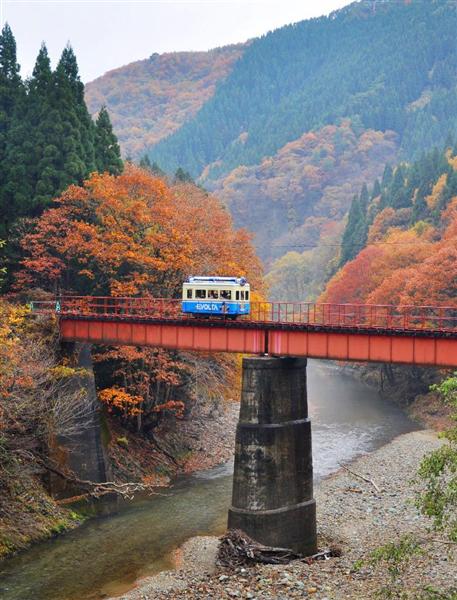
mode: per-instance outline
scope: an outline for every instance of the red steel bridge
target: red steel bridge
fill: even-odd
[[[234,320],[222,317],[198,318],[181,313],[181,300],[128,297],[71,297],[61,297],[57,301],[33,302],[34,311],[57,312],[62,340],[115,345],[158,346],[173,349],[254,354],[269,354],[275,356],[296,356],[347,361],[381,362],[450,367],[457,367],[457,307],[367,305],[266,302],[251,303],[251,314]]]

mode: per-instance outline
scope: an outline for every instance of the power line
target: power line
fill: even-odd
[[[349,247],[354,248],[360,247],[362,248],[375,245],[376,246],[380,245],[403,246],[421,246],[430,244],[432,242],[425,241],[423,242],[373,242],[365,244],[364,243],[356,244],[348,244],[344,245],[345,247]],[[339,243],[340,244],[287,244],[283,245],[279,244],[271,244],[270,247],[273,248],[306,248],[315,249],[325,247],[329,247],[336,248],[343,247],[343,244]],[[261,245],[264,249],[267,245],[267,243]]]

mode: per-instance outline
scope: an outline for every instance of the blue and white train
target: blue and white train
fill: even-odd
[[[248,315],[250,312],[250,287],[245,278],[232,277],[200,276],[190,277],[183,283],[182,302],[182,312],[188,314],[192,314],[197,317],[200,316],[218,316],[228,318],[235,319],[240,315]]]

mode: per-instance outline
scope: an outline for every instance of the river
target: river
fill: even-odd
[[[132,587],[137,579],[171,567],[173,550],[190,537],[197,535],[218,535],[224,531],[231,495],[232,463],[192,475],[179,478],[171,488],[160,491],[160,495],[139,498],[129,503],[123,503],[117,511],[107,516],[91,519],[77,529],[63,536],[37,545],[0,565],[0,599],[5,600],[98,600],[123,593]],[[339,464],[347,462],[386,443],[398,435],[418,428],[400,409],[393,404],[382,400],[376,392],[350,377],[343,374],[331,365],[310,361],[308,371],[308,394],[313,430],[314,473],[316,481],[338,469]]]

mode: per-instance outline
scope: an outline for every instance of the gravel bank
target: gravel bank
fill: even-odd
[[[293,598],[311,598],[322,600],[364,599],[373,597],[390,580],[384,565],[353,568],[356,561],[367,559],[372,550],[388,542],[396,541],[407,533],[429,540],[424,545],[422,554],[413,556],[396,582],[406,590],[406,597],[395,591],[391,598],[457,598],[450,590],[457,590],[457,566],[455,558],[455,547],[442,545],[433,541],[439,536],[426,533],[428,522],[418,515],[413,505],[414,487],[411,480],[424,454],[440,445],[435,432],[419,431],[403,435],[373,453],[360,458],[350,465],[351,470],[373,481],[375,485],[365,481],[343,469],[320,483],[315,493],[318,509],[318,527],[321,547],[336,543],[343,549],[341,557],[311,564],[295,561],[286,566],[256,566],[231,572],[214,568],[214,561],[218,542],[216,538],[195,538],[187,542],[177,553],[177,570],[142,580],[136,589],[123,596],[121,600],[214,599],[237,598],[263,600],[279,600]],[[427,585],[444,594],[438,597],[421,595]]]

